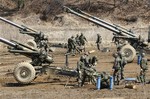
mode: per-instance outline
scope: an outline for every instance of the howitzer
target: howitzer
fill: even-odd
[[[75,15],[91,22],[95,24],[111,31],[113,31],[111,32],[115,35],[114,38],[124,39],[122,40],[128,41],[128,44],[126,44],[121,48],[121,52],[124,52],[125,54],[125,56],[128,62],[132,62],[134,58],[136,55],[136,50],[139,50],[139,48],[146,49],[147,49],[148,45],[146,42],[142,41],[141,37],[140,39],[139,36],[135,35],[135,33],[120,26],[109,23],[96,17],[89,14],[78,9],[76,9],[74,10],[68,7],[64,6],[65,11],[67,12]]]
[[[19,41],[10,41],[6,39],[0,37],[0,42],[1,42],[10,46],[12,47],[7,50],[11,53],[18,53],[22,55],[24,55],[28,57],[32,60],[30,63],[26,62],[19,63],[14,70],[14,76],[16,80],[20,83],[25,84],[27,84],[34,80],[39,73],[43,70],[43,65],[48,65],[52,63],[53,62],[53,58],[50,56],[48,56],[48,54],[43,48],[37,49],[31,47],[18,42]]]
[[[41,32],[37,31],[33,29],[23,25],[19,25],[13,22],[2,17],[0,17],[0,21],[1,20],[5,22],[18,28],[19,28],[20,33],[29,35],[30,36],[34,37],[34,40],[29,40],[28,39],[27,44],[35,48],[40,47],[40,45],[41,41],[46,40],[48,40],[47,36],[46,36]]]
[[[14,69],[13,73],[15,78],[18,83],[23,84],[28,84],[32,82],[38,76],[42,74],[44,74],[52,70],[54,70],[57,75],[61,75],[69,77],[77,77],[77,71],[69,68],[63,67],[65,68],[61,67],[51,66],[49,65],[53,62],[53,58],[47,54],[45,50],[43,50],[43,48],[36,49],[31,47],[27,45],[25,45],[17,41],[13,40],[8,40],[1,37],[0,38],[0,42],[1,42],[10,46],[8,49],[9,52],[12,53],[18,53],[25,56],[29,57],[31,60],[31,62],[22,62],[17,65]]]

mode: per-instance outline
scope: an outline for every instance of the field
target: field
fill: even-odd
[[[132,89],[124,88],[124,84],[118,86],[114,86],[113,90],[106,89],[96,90],[96,87],[93,85],[87,84],[86,83],[84,87],[80,88],[79,89],[76,85],[77,83],[75,78],[71,78],[67,86],[65,86],[66,83],[68,79],[67,77],[55,75],[54,74],[46,75],[42,75],[38,77],[35,81],[28,85],[21,85],[17,83],[14,79],[12,74],[11,73],[16,65],[20,62],[26,61],[30,59],[23,56],[19,55],[16,56],[12,54],[8,53],[6,49],[1,49],[0,52],[0,84],[1,82],[0,89],[1,89],[0,94],[0,98],[7,99],[34,99],[70,99],[70,98],[74,99],[78,98],[79,99],[99,99],[103,98],[110,99],[149,99],[150,96],[149,91],[150,85],[148,84],[145,85],[141,84],[136,84],[137,88],[136,89]],[[96,68],[99,72],[103,71],[107,71],[108,73],[112,74],[112,70],[113,60],[112,54],[115,50],[113,46],[110,52],[103,52],[95,51],[97,52],[91,54],[90,56],[97,55],[99,60],[98,64]],[[58,48],[56,48],[55,52],[51,53],[54,57],[54,62],[51,66],[58,66],[60,67],[65,66],[65,58],[64,54],[66,51],[66,49]],[[136,63],[136,58],[133,63],[130,63],[126,65],[125,70],[125,77],[136,77],[139,73],[140,69],[138,65]],[[69,56],[69,67],[74,69],[76,68],[76,64],[79,59],[80,55],[75,55],[77,56]],[[96,50],[95,47],[89,47],[88,46],[87,51],[92,49]],[[146,79],[149,79],[149,74],[148,72],[148,78]],[[149,55],[146,57],[150,57]]]
[[[42,31],[46,36],[48,34],[49,42],[54,43],[67,43],[68,38],[77,34],[84,34],[88,41],[86,45],[87,51],[96,50],[94,53],[90,54],[90,56],[96,55],[99,61],[96,68],[98,72],[107,71],[111,76],[113,72],[112,68],[114,59],[111,55],[117,50],[112,42],[113,32],[101,27],[101,25],[96,25],[75,15],[68,13],[64,11],[62,6],[67,6],[71,8],[78,8],[111,24],[113,24],[133,31],[137,37],[141,34],[145,41],[147,40],[150,23],[150,0],[25,0],[25,6],[21,9],[17,9],[17,0],[0,0],[0,17],[3,17],[19,25],[23,25],[34,29],[38,31]],[[26,61],[30,61],[30,59],[24,56],[20,55],[15,55],[7,52],[7,46],[1,43],[0,44],[0,99],[105,99],[150,99],[150,87],[149,83],[150,79],[150,74],[148,69],[147,78],[147,84],[145,85],[139,83],[135,84],[137,88],[135,89],[129,89],[124,87],[125,83],[118,86],[114,86],[113,91],[106,88],[100,90],[96,90],[96,86],[86,83],[84,87],[78,89],[76,78],[71,78],[67,86],[65,86],[69,78],[51,73],[46,75],[41,75],[30,84],[28,85],[21,85],[16,82],[14,78],[12,73],[15,67],[18,63]],[[0,20],[0,37],[10,40],[16,40],[22,43],[26,43],[27,40],[33,38],[29,36],[19,33],[19,29]],[[56,66],[61,67],[65,66],[65,57],[66,49],[62,48],[53,48],[56,50],[54,52],[49,54],[53,55],[54,63],[50,66]],[[137,56],[132,63],[128,63],[125,67],[125,77],[134,77],[138,76],[140,71],[140,67],[137,63]],[[97,50],[95,43],[97,33],[102,36],[102,43],[103,47],[109,47],[110,52],[102,52]],[[73,56],[69,56],[69,67],[75,69],[78,60],[83,53]],[[146,54],[146,56],[150,61],[150,54]]]

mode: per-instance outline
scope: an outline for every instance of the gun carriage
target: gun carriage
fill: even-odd
[[[136,35],[135,33],[120,26],[109,23],[101,19],[91,15],[83,11],[82,11],[79,9],[78,8],[72,9],[66,6],[64,6],[64,10],[67,12],[82,18],[91,22],[99,26],[111,31],[113,34],[115,39],[120,39],[122,41],[126,41],[129,43],[124,44],[122,48],[121,47],[121,52],[124,52],[125,54],[125,56],[128,62],[132,62],[136,55],[136,51],[138,50],[142,50],[140,49],[148,51],[149,50],[148,47],[148,43],[143,41],[141,37]]]

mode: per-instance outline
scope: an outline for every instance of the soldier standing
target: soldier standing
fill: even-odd
[[[118,47],[119,42],[119,38],[117,38],[117,34],[114,34],[113,39],[112,37],[112,42],[114,42]]]
[[[118,54],[119,53],[116,53],[113,55],[115,59],[113,67],[114,71],[113,76],[114,80],[114,84],[115,84],[119,85],[120,79],[120,74],[121,66],[120,68],[121,64],[121,60]]]
[[[85,57],[81,56],[79,62],[78,60],[77,65],[78,79],[78,86],[81,87],[82,85],[83,74],[85,65],[84,64],[84,58]]]
[[[75,51],[76,47],[74,37],[73,35],[72,37],[68,39],[68,51],[66,52],[71,53],[73,54],[71,55],[75,55]]]
[[[146,81],[146,73],[148,69],[148,65],[147,58],[145,58],[145,53],[142,53],[142,58],[140,64],[141,69],[139,78],[140,82],[144,83],[145,85]]]
[[[81,46],[80,45],[80,43],[79,36],[78,33],[75,38],[77,45]]]
[[[81,35],[79,37],[80,45],[84,47],[84,53],[85,51],[85,42],[87,42],[87,40],[85,36],[84,36],[82,32]]]
[[[121,61],[121,67],[120,65],[121,71],[121,79],[124,79],[124,68],[127,63],[126,59],[125,58],[125,54],[122,52],[120,57]]]
[[[100,52],[101,48],[100,45],[102,41],[101,35],[99,34],[97,34],[97,38],[96,42],[97,46],[97,48]]]

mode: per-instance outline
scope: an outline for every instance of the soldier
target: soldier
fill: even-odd
[[[82,81],[81,86],[83,86],[85,82],[85,81],[87,78],[89,82],[90,81],[94,84],[96,84],[96,79],[95,75],[97,74],[96,71],[97,70],[93,67],[96,66],[97,58],[95,56],[90,59],[89,57],[89,53],[87,52],[85,53],[83,53],[85,54],[81,56],[83,60],[84,66],[84,67],[81,74],[82,74]]]
[[[100,45],[102,41],[101,35],[99,34],[97,34],[97,38],[96,42],[97,46],[97,48],[100,52],[101,48]]]
[[[74,37],[73,35],[72,37],[68,39],[68,51],[66,52],[71,53],[73,54],[71,55],[75,55],[75,51],[76,47]]]
[[[104,72],[102,72],[101,74],[100,72],[101,82],[102,87],[107,87],[108,88],[110,84],[110,75],[108,73]]]
[[[115,84],[119,85],[120,79],[120,74],[121,66],[120,68],[121,64],[121,60],[118,54],[119,53],[115,53],[113,56],[115,59],[113,67],[114,71],[113,76],[114,80],[114,84]]]
[[[125,55],[122,51],[120,58],[121,58],[121,67],[120,65],[121,73],[121,79],[124,79],[124,68],[127,63],[126,58],[125,60]]]
[[[145,53],[142,53],[142,58],[140,64],[141,69],[140,74],[140,76],[138,78],[140,81],[141,82],[145,84],[146,82],[146,73],[148,69],[148,68],[147,58],[145,58]]]
[[[18,10],[22,9],[24,6],[24,0],[18,0]]]
[[[85,82],[85,81],[87,77],[89,81],[90,80],[95,86],[96,82],[96,78],[95,75],[97,74],[96,69],[91,66],[86,67],[85,65],[84,69],[82,82],[81,86],[83,86]]]
[[[89,52],[85,52],[83,56],[84,58],[84,63],[86,67],[89,67],[89,63],[90,57],[89,56]]]
[[[113,39],[112,37],[112,42],[114,42],[117,46],[119,43],[119,38],[117,38],[117,34],[114,34]]]
[[[79,62],[78,60],[77,65],[78,79],[78,86],[81,87],[82,85],[83,74],[85,65],[84,64],[84,58],[85,57],[81,56]]]
[[[76,44],[80,46],[80,44],[79,35],[77,34],[75,38],[76,42]]]
[[[83,34],[82,32],[81,35],[79,37],[80,45],[84,47],[84,53],[85,51],[85,42],[87,42],[87,40]]]

